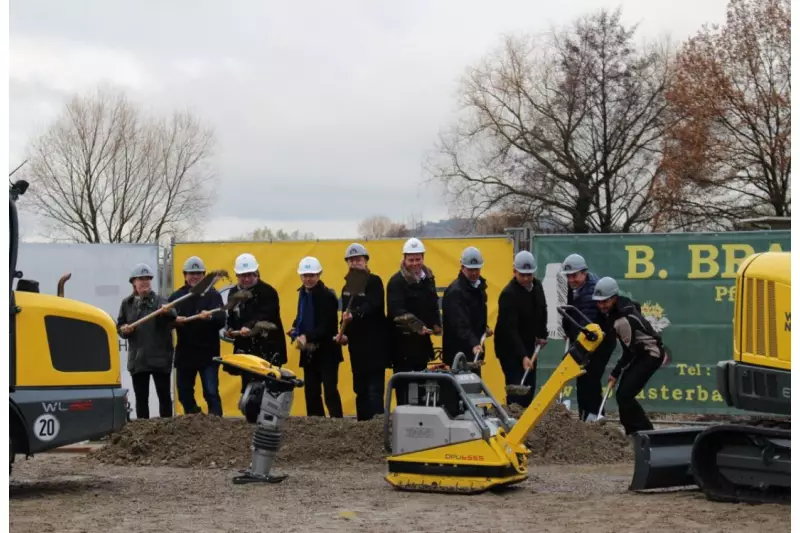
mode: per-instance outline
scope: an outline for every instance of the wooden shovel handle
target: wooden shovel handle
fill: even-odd
[[[166,304],[162,307],[151,313],[141,318],[129,325],[130,328],[135,328],[144,323],[154,318],[159,315],[167,312],[174,307],[179,303],[191,297],[191,293],[184,296]]]

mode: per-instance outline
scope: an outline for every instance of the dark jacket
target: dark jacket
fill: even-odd
[[[274,362],[279,365],[284,365],[287,361],[287,350],[285,332],[281,319],[279,296],[276,290],[270,285],[260,279],[249,290],[253,297],[245,301],[227,314],[227,329],[238,330],[242,327],[252,328],[257,321],[269,321],[277,326],[277,331],[270,331],[267,336],[247,337],[236,336],[234,342],[234,351],[256,355],[272,362],[273,355],[277,353]],[[229,291],[228,299],[240,290],[238,286]]]
[[[138,326],[128,335],[124,335],[119,331],[122,325],[131,324],[141,318],[155,311],[161,306],[167,304],[167,300],[152,291],[146,295],[140,297],[132,294],[122,301],[117,321],[117,330],[121,337],[127,340],[128,350],[128,358],[127,369],[132,374],[143,372],[153,372],[170,373],[172,368],[174,351],[171,327],[177,315],[175,308]]]
[[[601,324],[603,320],[595,302],[592,298],[594,288],[599,278],[596,274],[589,272],[583,285],[577,289],[567,288],[567,305],[571,305],[575,307],[593,323]],[[565,333],[570,340],[574,341],[579,333],[579,330],[567,319],[562,316],[562,327]],[[586,326],[586,320],[572,310],[567,309],[567,313],[571,316],[580,324]]]
[[[207,320],[199,319],[183,324],[176,324],[175,328],[177,339],[175,350],[175,368],[193,369],[202,368],[214,363],[213,358],[220,356],[220,347],[219,330],[225,326],[226,316],[225,311],[218,311]],[[175,307],[178,316],[188,317],[197,314],[201,311],[215,309],[223,306],[223,300],[218,291],[211,286],[205,294],[191,298],[180,303]],[[171,302],[187,294],[190,290],[189,285],[185,285],[171,295],[167,301]]]
[[[338,363],[343,362],[342,347],[333,340],[338,333],[338,300],[334,291],[328,287],[320,280],[310,292],[313,309],[311,314],[313,323],[308,324],[305,319],[299,328],[298,325],[305,309],[302,304],[305,287],[301,286],[298,290],[298,306],[297,315],[292,325],[294,332],[293,339],[305,333],[307,344],[315,345],[314,350],[301,350],[300,366],[305,367],[309,365]]]
[[[383,282],[379,276],[370,273],[365,292],[354,296],[351,308],[352,320],[346,327],[345,332],[347,338],[352,370],[356,372],[382,371],[387,366],[387,320],[385,312],[385,299]],[[341,301],[344,312],[351,297],[350,293],[343,288]]]
[[[616,304],[610,311],[608,317],[609,327],[616,335],[622,348],[623,353],[610,375],[618,379],[624,369],[632,363],[636,357],[644,357],[663,358],[665,354],[665,349],[660,335],[656,333],[649,321],[641,315],[641,308],[640,304],[624,296],[618,296]]]
[[[468,362],[473,360],[473,347],[478,345],[488,326],[486,280],[480,276],[478,286],[474,287],[462,272],[445,290],[442,302],[443,320],[443,362],[451,367],[457,352],[463,352]]]
[[[499,308],[495,331],[495,349],[497,356],[502,362],[521,365],[524,358],[532,356],[539,338],[544,340],[548,339],[547,321],[547,304],[541,280],[534,278],[532,282],[532,287],[530,291],[520,284],[516,279],[512,279],[501,292],[499,298]]]
[[[401,263],[400,270],[391,277],[387,285],[387,317],[392,333],[390,337],[390,357],[395,370],[410,367],[423,368],[435,357],[431,337],[403,331],[395,326],[393,319],[409,312],[419,319],[430,329],[442,325],[434,273],[426,266],[422,266],[425,277],[421,280]]]

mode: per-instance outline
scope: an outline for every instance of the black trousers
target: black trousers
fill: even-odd
[[[170,372],[139,372],[131,374],[136,402],[135,408],[137,418],[142,419],[149,419],[149,405],[150,377],[152,376],[159,402],[159,413],[160,417],[165,418],[173,416],[172,405],[170,381]]]
[[[505,380],[506,386],[511,385],[524,385],[530,387],[529,392],[524,395],[517,395],[507,394],[507,405],[515,403],[523,407],[528,407],[534,398],[536,391],[536,367],[531,368],[527,375],[523,384],[522,379],[525,372],[521,361],[510,361],[506,359],[500,359],[501,368],[505,376]]]
[[[616,398],[621,423],[625,430],[626,435],[630,435],[639,431],[653,430],[653,426],[642,407],[635,397],[641,392],[649,380],[662,364],[664,357],[663,351],[662,356],[657,358],[646,355],[637,356],[624,371],[618,382],[616,393]]]
[[[611,356],[617,343],[605,340],[596,351],[590,355],[589,363],[586,368],[586,373],[580,376],[576,380],[576,393],[578,406],[579,416],[581,420],[585,420],[589,414],[597,415],[602,401],[603,376]],[[615,341],[617,337],[609,337]]]
[[[357,367],[353,369],[353,390],[355,394],[356,412],[358,421],[370,420],[377,415],[382,415],[384,411],[385,370],[381,368],[377,369],[360,369]]]
[[[325,405],[331,418],[343,418],[343,412],[341,398],[338,389],[338,379],[339,361],[317,361],[313,360],[304,366],[304,389],[307,412],[307,416],[325,417],[325,410],[323,406],[323,386]]]

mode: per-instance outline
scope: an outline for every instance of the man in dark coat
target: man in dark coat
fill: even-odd
[[[337,336],[337,342],[349,347],[356,407],[357,421],[367,420],[384,413],[384,398],[385,370],[387,362],[386,350],[387,324],[384,308],[385,303],[383,282],[379,276],[370,272],[365,291],[359,294],[351,295],[345,283],[342,293],[342,324],[346,329],[342,335]],[[369,256],[365,246],[354,242],[346,249],[345,258],[349,267],[368,271]],[[345,310],[352,297],[352,303],[349,313]]]
[[[535,276],[537,266],[533,255],[527,251],[519,251],[514,260],[514,276],[501,292],[499,298],[499,309],[495,332],[495,350],[505,377],[506,385],[522,385],[530,387],[528,394],[521,396],[508,394],[507,404],[517,403],[523,407],[529,406],[535,394],[538,359],[534,362],[532,358],[537,346],[545,347],[548,338],[547,323],[547,304],[542,284]],[[525,375],[525,383],[521,382]]]
[[[390,353],[394,373],[423,370],[435,356],[430,334],[441,335],[442,325],[434,274],[424,263],[425,247],[419,239],[409,238],[403,246],[403,259],[400,265],[400,270],[391,277],[387,285],[387,314],[391,329],[390,340],[391,344]],[[394,319],[408,313],[412,314],[426,326],[422,334],[395,327]],[[396,389],[397,404],[406,403],[406,390]]]
[[[136,417],[140,419],[149,419],[149,400],[150,380],[152,376],[158,398],[160,418],[172,417],[172,405],[170,377],[172,371],[174,350],[171,329],[176,317],[176,309],[171,309],[134,328],[130,324],[156,311],[167,303],[166,299],[156,294],[151,288],[153,272],[147,264],[138,264],[134,269],[129,279],[133,287],[133,293],[122,301],[117,321],[118,332],[128,343],[128,359],[127,368],[131,375],[135,398]]]
[[[467,247],[462,254],[461,269],[457,278],[445,290],[442,303],[443,319],[443,363],[452,367],[456,353],[463,352],[469,362],[473,362],[477,356],[479,361],[485,362],[485,346],[482,346],[482,337],[493,334],[488,326],[486,280],[480,275],[484,261],[478,249],[474,247]],[[474,372],[480,375],[479,367]]]
[[[591,356],[585,373],[576,379],[576,391],[578,403],[579,418],[585,421],[588,417],[596,418],[602,401],[602,378],[607,365],[616,345],[613,335],[604,328],[605,338],[601,345]],[[607,327],[606,322],[602,319],[592,296],[598,276],[590,271],[584,258],[577,254],[572,254],[566,258],[562,266],[562,271],[566,277],[568,285],[567,304],[575,307],[592,322]],[[570,343],[574,342],[580,332],[568,319],[562,317],[562,326]],[[586,319],[571,311],[567,312],[574,318],[578,324],[586,325]]]
[[[338,378],[339,366],[343,359],[341,345],[334,340],[338,333],[338,300],[333,290],[326,287],[320,278],[322,267],[319,261],[313,257],[305,257],[300,262],[298,272],[303,284],[298,290],[298,311],[289,334],[300,350],[300,367],[304,369],[304,388],[307,411],[307,416],[325,417],[325,411],[322,400],[324,387],[325,405],[331,418],[342,418],[344,413],[338,388]]]
[[[219,366],[213,359],[220,356],[219,331],[225,326],[226,316],[223,310],[212,313],[208,311],[223,307],[222,297],[214,287],[210,287],[203,295],[189,299],[178,304],[175,308],[178,314],[175,322],[177,339],[175,351],[175,363],[178,398],[187,414],[202,412],[195,399],[195,381],[199,373],[204,397],[208,407],[208,414],[222,416],[223,412],[219,389]],[[171,302],[186,295],[204,277],[206,270],[202,260],[198,257],[194,256],[186,260],[183,269],[185,284],[167,299]],[[200,318],[186,322],[186,318],[200,314]]]
[[[593,293],[593,301],[609,321],[612,341],[619,340],[623,354],[611,372],[608,381],[608,387],[613,389],[619,379],[616,398],[621,423],[625,430],[626,435],[630,436],[640,431],[652,430],[653,426],[636,397],[644,388],[649,380],[664,363],[666,356],[666,349],[660,336],[654,329],[648,320],[641,315],[641,306],[636,302],[619,294],[618,283],[612,278],[606,277],[597,281]]]
[[[280,304],[278,292],[270,285],[260,278],[259,266],[254,256],[246,253],[237,257],[234,270],[237,277],[237,284],[228,294],[229,299],[240,290],[249,290],[252,296],[228,312],[226,336],[234,339],[234,352],[255,355],[280,366],[287,362],[287,354],[285,333],[280,314]],[[266,336],[262,335],[249,337],[249,330],[259,321],[268,321],[276,326],[276,330],[268,332]],[[242,393],[251,379],[243,374],[241,389]],[[233,332],[240,333],[234,336]]]

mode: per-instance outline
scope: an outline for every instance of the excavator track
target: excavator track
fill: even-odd
[[[789,421],[771,420],[754,420],[744,423],[733,423],[713,426],[698,435],[692,450],[691,470],[697,484],[710,500],[717,501],[759,504],[791,504],[791,430]]]

